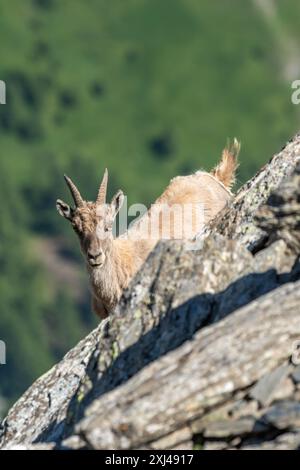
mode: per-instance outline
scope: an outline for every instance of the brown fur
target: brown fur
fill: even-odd
[[[211,174],[219,180],[226,188],[231,189],[235,182],[235,177],[238,166],[237,158],[240,151],[240,144],[235,138],[232,145],[229,145],[223,150],[221,162],[211,171]]]
[[[114,240],[112,233],[112,224],[123,202],[123,193],[119,191],[114,197],[109,205],[83,201],[80,206],[73,209],[61,200],[57,200],[57,208],[60,214],[70,221],[79,238],[83,254],[86,259],[86,263],[89,276],[92,298],[92,307],[96,314],[103,318],[111,312],[119,300],[122,293],[140,268],[159,239],[163,237],[166,212],[161,209],[183,208],[185,204],[189,204],[192,209],[193,219],[185,225],[171,213],[169,238],[175,238],[179,228],[182,234],[180,238],[191,239],[202,230],[204,225],[214,217],[227,203],[231,197],[230,188],[233,183],[237,166],[236,160],[239,150],[239,143],[235,140],[232,146],[224,149],[221,161],[211,173],[200,171],[188,176],[180,176],[173,179],[163,193],[150,208],[147,213],[124,234]],[[200,221],[196,216],[199,211],[199,204],[204,205],[204,215]]]

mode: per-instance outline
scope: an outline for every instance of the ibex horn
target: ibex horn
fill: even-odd
[[[76,207],[79,207],[83,205],[84,203],[84,201],[79,191],[76,186],[72,181],[67,175],[64,175],[64,178],[70,190],[72,196],[74,200]]]
[[[106,167],[103,177],[99,190],[96,202],[97,205],[104,204],[105,204],[106,200],[107,187],[108,179],[108,171]]]

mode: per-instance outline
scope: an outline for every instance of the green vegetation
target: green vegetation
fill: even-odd
[[[68,198],[62,175],[67,172],[76,181],[86,198],[94,198],[105,166],[110,169],[110,193],[121,187],[129,195],[129,202],[152,202],[172,176],[214,166],[228,137],[238,137],[242,142],[239,184],[250,177],[299,127],[299,109],[290,102],[290,84],[280,73],[285,57],[274,28],[270,28],[254,2],[193,0],[27,0],[12,0],[0,3],[0,78],[7,84],[7,105],[0,105],[0,192],[1,202],[0,247],[0,339],[6,341],[8,364],[0,368],[0,394],[13,400],[95,324],[86,296],[74,296],[70,283],[63,281],[47,268],[47,252],[41,249],[40,240],[54,240],[63,252],[62,262],[77,264],[81,262],[76,240],[68,225],[55,212],[56,197]],[[283,30],[298,44],[300,6],[297,0],[273,3],[278,7]]]

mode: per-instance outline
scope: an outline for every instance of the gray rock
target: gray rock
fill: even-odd
[[[286,399],[290,398],[295,397],[295,387],[293,382],[291,378],[290,377],[286,377],[280,384],[273,394],[273,401],[283,400]]]
[[[272,402],[273,397],[280,385],[288,375],[289,371],[289,367],[288,364],[284,364],[267,374],[259,380],[251,390],[249,394],[251,398],[257,400],[260,404],[265,406]]]
[[[2,423],[2,429],[0,429],[0,445],[14,445],[34,442],[39,438],[42,442],[57,441],[62,437],[63,426],[70,401],[76,392],[81,380],[86,378],[88,362],[101,334],[102,326],[99,326],[65,356],[63,360],[36,381],[25,393],[10,410],[8,416]]]
[[[267,439],[266,441],[262,440],[261,441],[257,440],[255,443],[251,444],[247,443],[240,446],[240,450],[295,450],[299,449],[300,445],[300,432],[296,432],[292,433],[288,432],[280,435],[272,439]]]
[[[231,438],[237,436],[242,436],[246,434],[257,434],[265,432],[267,428],[265,424],[258,421],[252,417],[244,417],[237,420],[229,420],[217,422],[210,423],[206,428],[203,434],[205,438],[211,438],[226,439]]]
[[[0,450],[17,451],[27,451],[25,450],[34,451],[45,451],[54,450],[55,446],[55,442],[50,442],[50,443],[30,444],[31,443],[18,444],[5,446]]]
[[[244,390],[287,359],[289,352],[285,345],[292,338],[300,333],[299,311],[300,291],[300,281],[281,287],[233,313],[222,321],[198,331],[191,340],[148,365],[125,383],[109,393],[94,398],[85,410],[84,416],[75,427],[75,434],[82,436],[93,449],[135,449],[142,448],[146,442],[153,442],[187,425],[202,416],[204,423],[206,414],[213,408],[217,410],[224,402],[233,403],[237,392]],[[267,427],[271,428],[273,424],[266,421]]]
[[[298,384],[300,383],[300,365],[296,367],[292,373],[292,377],[295,383]]]
[[[279,402],[273,406],[262,416],[262,420],[280,430],[300,427],[300,403],[295,401],[283,401]]]
[[[230,411],[230,416],[234,418],[235,419],[246,416],[252,416],[257,417],[258,415],[258,404],[256,400],[250,400],[240,399],[242,400],[237,400],[233,405]]]
[[[223,450],[227,449],[228,445],[229,444],[225,441],[206,441],[203,446],[203,450]]]

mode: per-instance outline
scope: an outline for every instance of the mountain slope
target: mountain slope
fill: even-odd
[[[7,448],[20,444],[30,447],[33,442],[48,448],[128,449],[139,448],[245,448],[254,447],[299,448],[299,343],[300,221],[299,191],[300,171],[300,133],[242,188],[229,206],[209,227],[201,250],[191,251],[184,242],[160,242],[124,296],[114,314],[67,354],[65,358],[36,382],[12,408],[2,425],[1,446]]]

